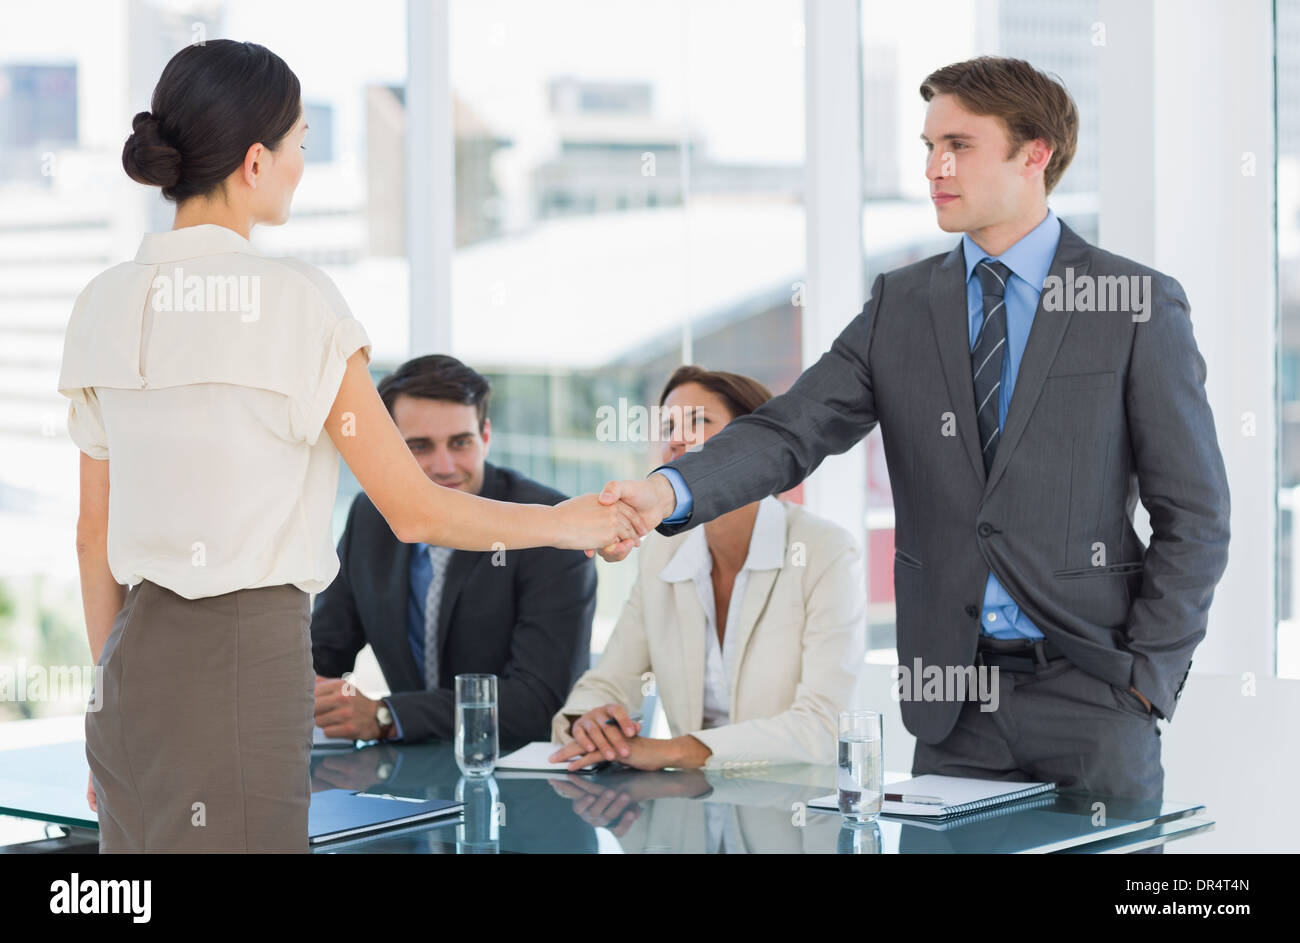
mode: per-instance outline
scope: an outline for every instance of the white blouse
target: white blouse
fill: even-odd
[[[233,229],[207,224],[145,235],[135,259],[100,273],[78,296],[67,328],[58,391],[69,398],[68,431],[76,445],[94,459],[110,461],[107,557],[114,579],[129,586],[145,578],[191,600],[247,588],[290,583],[307,592],[319,592],[331,583],[340,568],[331,534],[331,514],[337,491],[338,453],[329,436],[321,433],[351,354],[361,348],[370,357],[370,340],[329,278],[314,267],[292,259],[265,257]]]
[[[759,502],[746,559],[734,580],[722,643],[718,641],[715,597],[711,578],[713,563],[703,526],[690,531],[660,576],[665,582],[693,581],[705,620],[705,665],[702,730],[730,725],[730,679],[735,673],[735,649],[741,611],[751,572],[762,569],[782,569],[785,554],[786,522],[785,507],[776,497],[768,496]]]

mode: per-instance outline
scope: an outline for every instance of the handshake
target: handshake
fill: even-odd
[[[584,495],[561,503],[554,508],[561,515],[559,525],[562,538],[555,546],[567,549],[583,549],[589,558],[599,551],[602,558],[610,562],[622,561],[640,543],[640,539],[655,529],[676,508],[676,498],[671,484],[663,474],[654,474],[643,480],[615,481],[608,483],[599,495]]]

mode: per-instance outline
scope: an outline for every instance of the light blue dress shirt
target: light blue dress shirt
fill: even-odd
[[[1055,255],[1060,235],[1060,222],[1050,208],[1043,221],[998,257],[990,257],[967,234],[963,235],[963,249],[965,257],[970,345],[973,349],[984,315],[981,283],[973,271],[980,261],[987,258],[1002,262],[1011,270],[1005,294],[1007,334],[999,395],[999,429],[1004,427],[1016,380],[1043,284]],[[1043,633],[1020,609],[991,571],[987,580],[981,616],[981,633],[1002,639],[1043,638]]]
[[[1006,291],[1007,338],[999,394],[999,428],[1004,427],[1016,380],[1043,284],[1049,272],[1060,239],[1060,222],[1050,208],[1043,221],[998,257],[990,257],[965,233],[962,242],[966,268],[969,334],[972,350],[983,320],[982,289],[978,278],[973,275],[976,264],[987,257],[1004,263],[1012,272]],[[987,579],[981,621],[981,632],[1004,639],[1044,637],[1042,632],[1020,609],[991,571]],[[689,519],[693,504],[691,493],[680,473],[674,468],[666,466],[654,470],[668,478],[676,496],[676,509],[664,522],[670,524],[682,524]]]
[[[673,488],[676,499],[676,506],[671,516],[665,519],[664,523],[677,525],[683,523],[689,519],[693,505],[693,499],[689,489],[680,473],[674,468],[667,466],[656,468],[656,472],[661,473],[668,479]]]

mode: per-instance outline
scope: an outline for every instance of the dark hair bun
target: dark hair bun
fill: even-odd
[[[127,174],[137,182],[162,188],[162,198],[179,204],[190,198],[214,193],[242,165],[251,146],[260,143],[274,152],[303,115],[299,79],[279,57],[261,45],[224,39],[210,39],[202,44],[188,44],[169,59],[153,92],[149,111],[138,113],[133,120],[134,131],[123,148],[122,163]]]
[[[133,132],[127,139],[123,148],[122,161],[126,173],[137,182],[166,189],[174,187],[180,181],[181,153],[165,141],[158,121],[150,111],[137,113],[132,121]]]

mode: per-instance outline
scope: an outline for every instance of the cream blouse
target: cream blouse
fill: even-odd
[[[233,229],[207,224],[145,235],[135,259],[97,275],[76,299],[66,334],[58,391],[69,398],[68,434],[92,458],[111,462],[107,546],[109,567],[118,583],[133,585],[145,578],[191,600],[247,588],[290,583],[311,594],[327,587],[340,569],[330,530],[338,476],[338,452],[322,427],[340,385],[348,357],[360,348],[370,357],[370,340],[329,278],[315,267],[287,258],[265,257]]]

